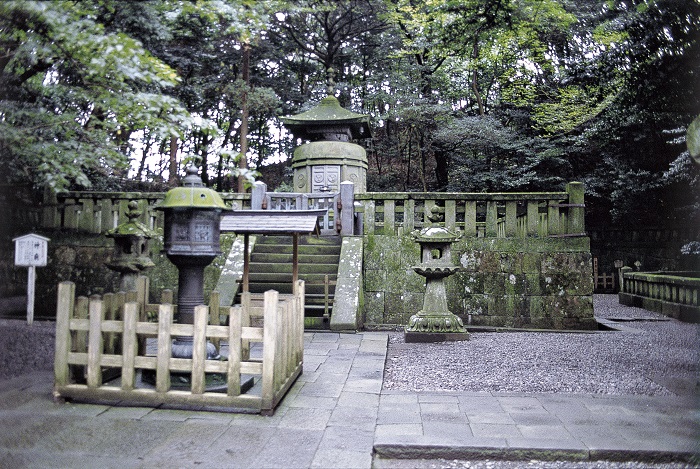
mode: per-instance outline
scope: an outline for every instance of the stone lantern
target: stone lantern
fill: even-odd
[[[128,221],[107,232],[106,236],[114,239],[114,250],[111,260],[105,264],[109,268],[121,274],[120,290],[127,291],[135,289],[137,276],[145,270],[155,266],[150,257],[150,242],[155,233],[142,223],[137,220],[143,212],[139,210],[136,200],[128,203],[128,210],[126,214]]]
[[[178,313],[175,321],[185,324],[194,324],[194,308],[204,303],[203,291],[204,279],[204,268],[208,265],[220,254],[220,216],[223,210],[229,210],[217,192],[205,187],[195,167],[189,166],[181,186],[168,191],[164,199],[156,209],[164,211],[164,249],[169,260],[177,267],[179,272],[178,287]],[[179,337],[174,343],[172,349],[173,358],[192,358],[192,337]],[[213,344],[207,344],[208,357],[216,356],[216,349]]]
[[[294,190],[307,193],[328,192],[338,192],[340,188],[339,184],[344,181],[353,182],[355,193],[366,192],[366,175],[368,164],[365,150],[361,146],[351,142],[351,140],[370,138],[369,115],[352,112],[342,108],[334,94],[333,69],[328,69],[328,95],[315,107],[305,112],[296,115],[280,118],[285,126],[293,133],[294,137],[310,141],[296,148],[292,161]]]
[[[405,342],[437,342],[449,340],[468,340],[469,336],[460,318],[448,310],[444,282],[445,278],[459,271],[461,268],[451,263],[451,245],[459,236],[440,226],[432,225],[424,228],[413,236],[416,242],[420,243],[421,253],[421,264],[413,267],[415,272],[426,278],[426,286],[424,298],[423,309],[411,317],[405,331]]]

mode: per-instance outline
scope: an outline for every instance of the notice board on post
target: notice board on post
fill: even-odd
[[[47,265],[48,240],[50,239],[36,234],[28,234],[12,239],[15,243],[15,265],[23,267],[42,267]]]
[[[27,300],[27,323],[32,325],[34,316],[34,305],[36,274],[36,267],[42,267],[47,265],[48,251],[48,238],[32,233],[12,239],[15,244],[15,266],[28,267]]]

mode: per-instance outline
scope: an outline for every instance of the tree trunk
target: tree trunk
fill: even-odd
[[[139,166],[136,176],[136,180],[141,180],[145,166],[146,160],[151,149],[152,143],[150,136],[146,131],[144,135],[145,144],[142,151],[142,155]]]
[[[171,187],[176,187],[178,180],[178,173],[177,154],[178,146],[177,137],[172,136],[170,140],[169,167],[169,172],[168,185]]]
[[[478,83],[478,72],[476,66],[474,64],[474,69],[472,73],[472,81],[471,85],[476,99],[480,116],[484,116],[485,112],[483,100],[480,93]],[[479,54],[478,41],[478,33],[475,39],[472,52],[472,58],[475,64]]]
[[[438,187],[437,190],[444,190],[449,182],[448,159],[446,153],[441,151],[436,151],[434,156],[436,163],[435,173]]]
[[[249,113],[247,100],[248,96],[248,89],[250,82],[250,44],[244,41],[243,46],[242,69],[242,77],[245,84],[245,88],[242,95],[242,110],[240,131],[241,143],[241,153],[239,161],[239,169],[243,171],[247,169],[247,159],[246,155],[248,150],[247,133],[248,135],[248,117]],[[238,181],[238,193],[245,193],[245,177],[239,174]]]

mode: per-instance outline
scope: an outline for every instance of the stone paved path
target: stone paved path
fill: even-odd
[[[392,458],[546,458],[580,460],[610,459],[627,460],[688,460],[700,454],[700,407],[695,399],[635,396],[617,397],[547,394],[382,392],[382,376],[387,347],[387,333],[336,334],[332,333],[305,333],[304,372],[271,418],[257,415],[126,407],[77,403],[55,404],[51,398],[52,374],[36,372],[0,383],[0,467],[130,468],[135,467],[277,467],[354,468],[391,467]]]

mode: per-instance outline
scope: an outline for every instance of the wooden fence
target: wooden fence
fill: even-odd
[[[532,237],[574,237],[585,236],[584,209],[584,189],[582,183],[569,183],[565,192],[517,193],[370,193],[354,195],[360,206],[355,210],[363,214],[364,233],[392,235],[401,232],[407,233],[422,228],[435,213],[440,216],[446,228],[453,230],[460,229],[466,236],[491,238]]]
[[[280,295],[272,289],[259,297],[245,296],[242,305],[227,308],[196,306],[194,324],[173,324],[176,307],[171,304],[147,305],[143,291],[89,298],[75,298],[75,285],[71,282],[59,283],[56,325],[55,374],[54,396],[58,399],[75,399],[87,401],[119,401],[130,404],[196,406],[234,409],[253,409],[269,416],[302,372],[303,347],[304,282],[298,281],[293,295]],[[191,359],[175,358],[171,356],[172,339],[178,336],[193,337],[193,355]],[[220,393],[206,390],[206,373],[218,373],[226,378],[226,390]],[[222,341],[228,344],[228,359],[207,359],[207,340],[217,345]],[[191,389],[174,389],[171,385],[171,372],[190,374]],[[241,374],[252,375],[258,382],[250,392],[241,392]],[[250,358],[250,342],[262,342],[262,359]],[[149,385],[141,379],[144,369],[155,375],[155,385]],[[157,353],[148,354],[144,345],[148,339],[157,342]],[[220,313],[229,314],[228,325],[221,325]],[[157,311],[157,322],[148,321],[149,312]],[[260,317],[261,327],[250,326],[256,316]],[[147,290],[147,280],[141,278],[140,283]],[[81,313],[86,310],[87,318]]]

